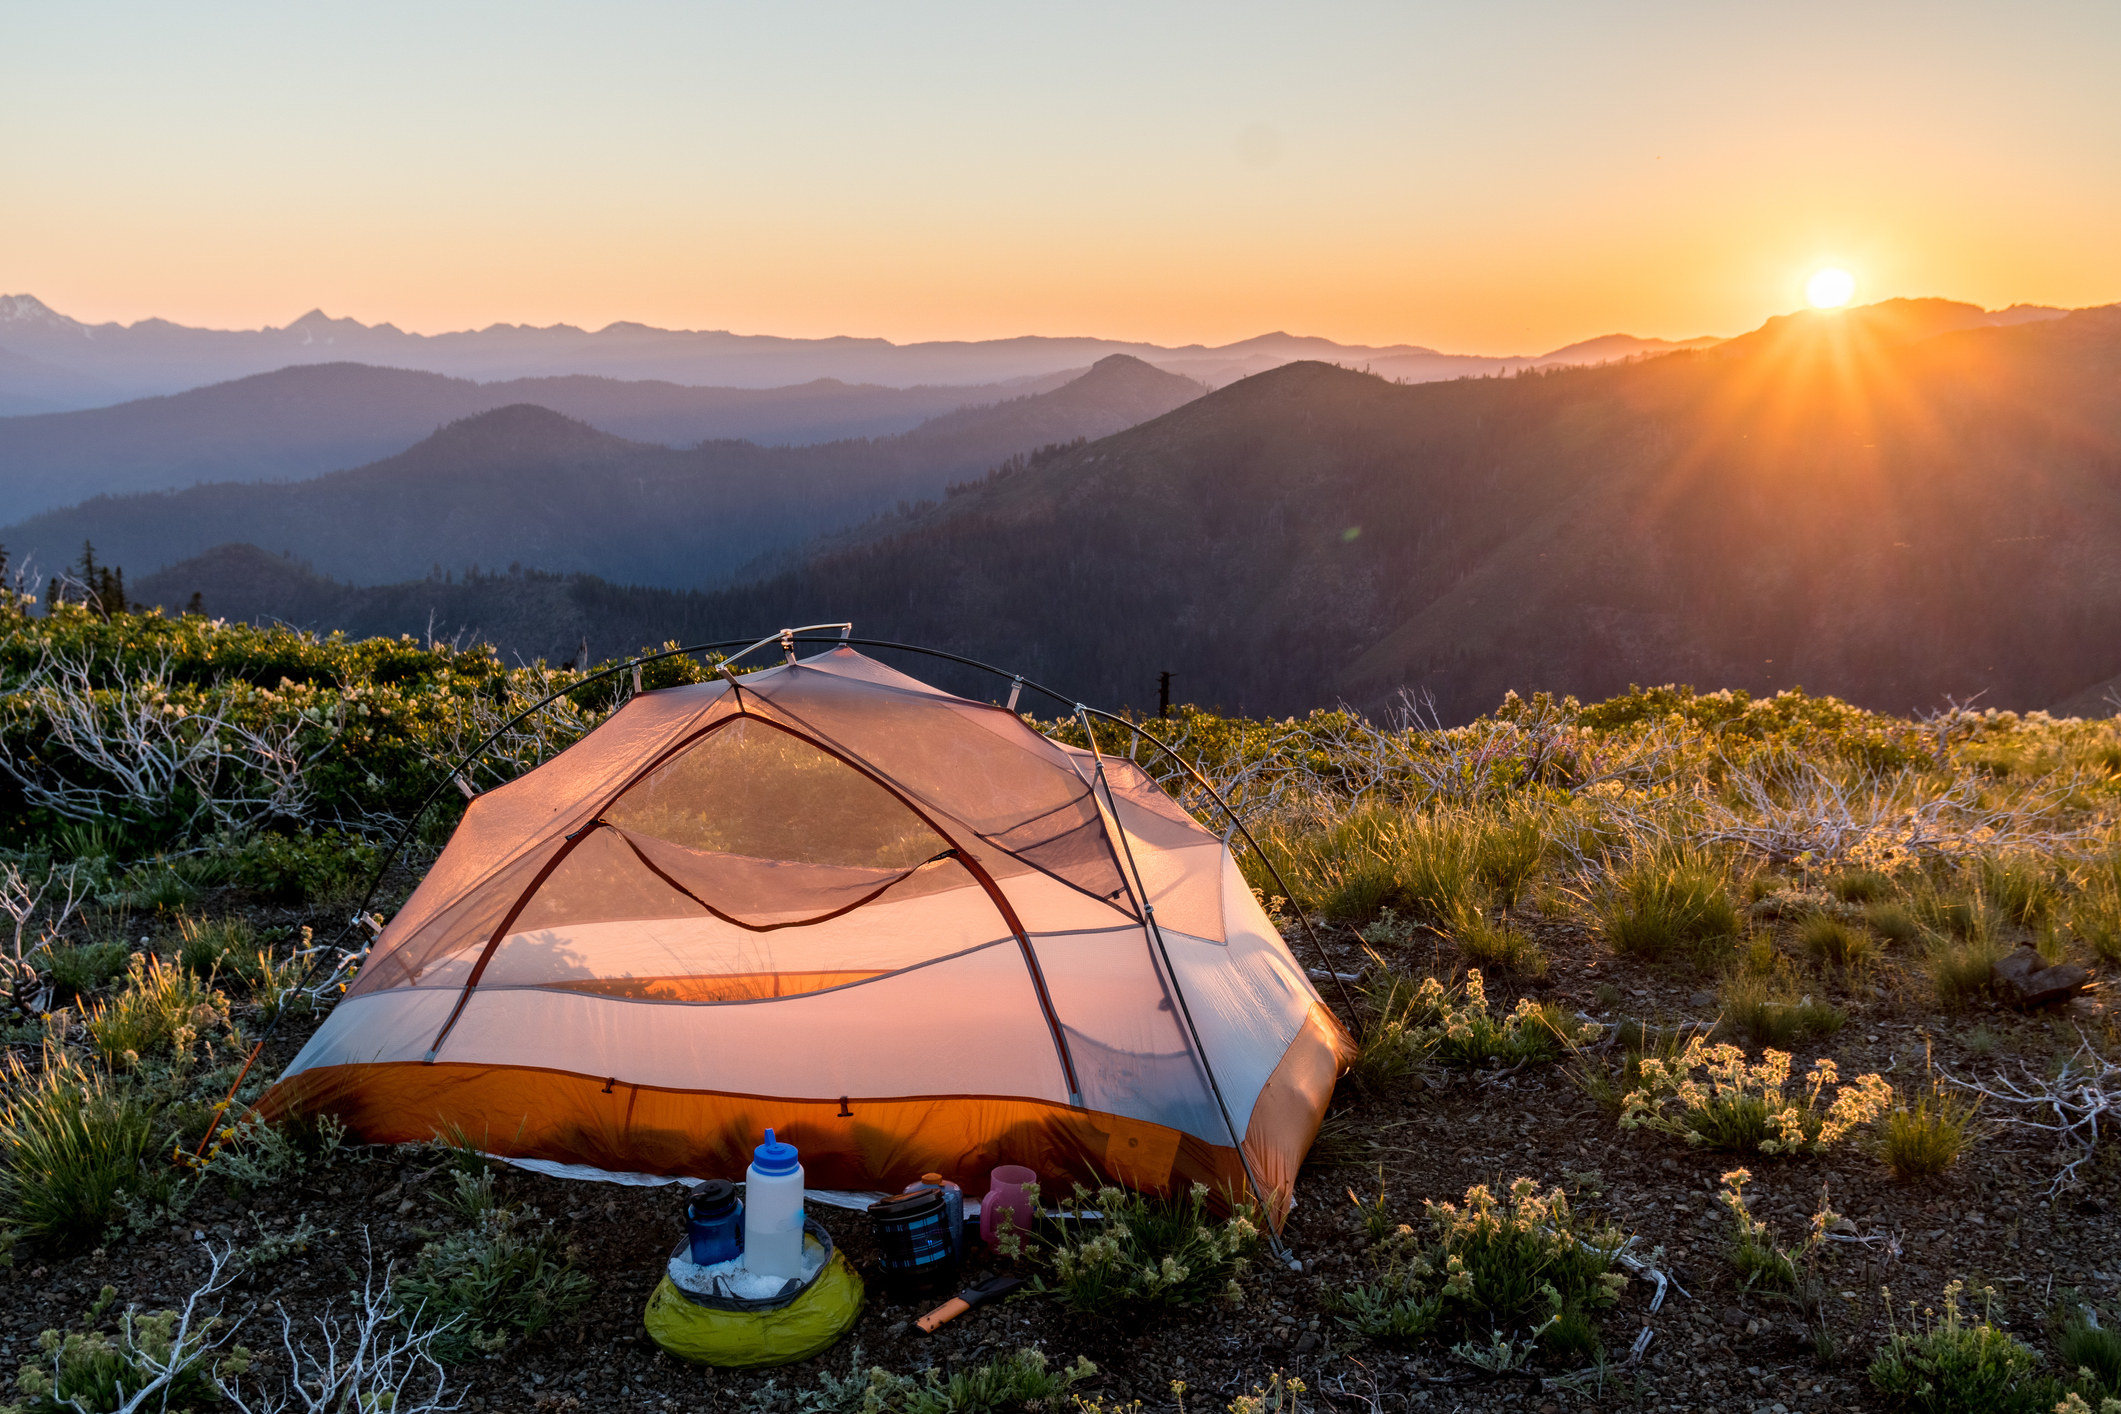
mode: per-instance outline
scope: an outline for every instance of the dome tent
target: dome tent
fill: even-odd
[[[329,1111],[368,1141],[420,1141],[454,1125],[493,1152],[616,1170],[723,1177],[740,1171],[766,1125],[799,1145],[813,1186],[893,1189],[929,1170],[976,1177],[1000,1162],[1155,1191],[1197,1180],[1233,1194],[1255,1185],[1277,1226],[1350,1044],[1246,886],[1232,853],[1131,763],[1051,742],[1008,710],[948,695],[844,646],[756,673],[637,695],[579,743],[514,781],[478,796],[425,880],[382,933],[345,997],[259,1106],[266,1115]]]

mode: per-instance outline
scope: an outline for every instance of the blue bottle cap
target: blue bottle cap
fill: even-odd
[[[791,1144],[778,1141],[772,1128],[765,1130],[765,1141],[755,1148],[754,1166],[762,1175],[777,1175],[795,1172],[798,1167],[798,1150]]]

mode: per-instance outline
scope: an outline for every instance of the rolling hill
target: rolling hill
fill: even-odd
[[[399,454],[362,467],[288,484],[208,484],[180,491],[100,498],[0,530],[17,561],[32,555],[45,568],[68,563],[92,540],[102,558],[140,575],[231,541],[293,554],[330,578],[369,585],[420,578],[433,571],[522,563],[552,572],[592,574],[626,582],[686,588],[712,583],[758,557],[922,497],[1044,444],[1105,436],[1199,397],[1201,385],[1116,354],[1058,389],[939,417],[898,436],[784,448],[724,440],[681,450],[622,439],[543,407],[519,404],[461,419]]]
[[[362,465],[403,451],[445,424],[515,403],[541,406],[630,440],[682,447],[709,440],[743,439],[774,446],[899,434],[945,413],[1052,390],[1080,376],[1082,370],[1007,384],[899,389],[826,380],[774,389],[714,388],[576,375],[488,383],[351,362],[295,366],[184,392],[87,410],[0,418],[0,524],[101,495],[181,488],[201,482],[295,480]]]

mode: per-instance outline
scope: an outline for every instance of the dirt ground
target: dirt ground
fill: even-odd
[[[720,1410],[793,1408],[788,1395],[859,1361],[903,1372],[961,1367],[1025,1346],[1041,1346],[1058,1364],[1086,1355],[1100,1372],[1076,1392],[1170,1409],[1172,1380],[1186,1381],[1188,1410],[1215,1411],[1277,1370],[1303,1378],[1317,1409],[1814,1411],[1874,1408],[1864,1370],[1885,1326],[1880,1286],[1927,1306],[1954,1277],[1997,1289],[1996,1316],[2038,1347],[2059,1304],[2091,1301],[2109,1315],[2121,1269],[2113,1164],[2087,1165],[2088,1185],[2052,1201],[2053,1150],[2036,1136],[1994,1127],[1947,1176],[1922,1186],[1900,1186],[1858,1145],[1819,1158],[1749,1160],[1753,1209],[1788,1243],[1800,1237],[1825,1185],[1859,1240],[1830,1242],[1821,1261],[1829,1296],[1822,1325],[1785,1301],[1743,1292],[1728,1263],[1729,1217],[1713,1198],[1734,1158],[1619,1129],[1555,1064],[1497,1076],[1433,1074],[1394,1094],[1364,1094],[1344,1083],[1284,1238],[1301,1271],[1260,1254],[1241,1307],[1075,1318],[1035,1295],[984,1307],[927,1336],[911,1323],[928,1305],[872,1297],[851,1335],[819,1360],[760,1374],[689,1367],[658,1352],[642,1331],[642,1308],[681,1229],[682,1188],[629,1188],[503,1171],[503,1190],[560,1224],[598,1285],[586,1309],[535,1339],[453,1370],[468,1410]],[[1567,1391],[1475,1374],[1435,1342],[1398,1350],[1357,1340],[1335,1322],[1328,1300],[1361,1274],[1362,1225],[1347,1191],[1375,1195],[1381,1164],[1387,1201],[1401,1220],[1420,1224],[1421,1203],[1522,1176],[1579,1187],[1594,1208],[1666,1254],[1677,1289],[1654,1315],[1640,1280],[1601,1319],[1611,1369]],[[322,1234],[308,1251],[246,1275],[223,1299],[254,1350],[277,1328],[276,1305],[306,1320],[357,1280],[367,1243],[377,1265],[409,1266],[443,1217],[447,1156],[421,1149],[357,1149],[266,1192],[207,1192],[176,1225],[63,1261],[23,1247],[0,1279],[0,1369],[33,1355],[39,1331],[75,1322],[105,1284],[146,1310],[179,1303],[206,1271],[206,1248],[245,1248],[307,1220]],[[1832,1055],[1845,1077],[1876,1069],[1898,1086],[1922,1080],[1926,1046],[1952,1073],[1986,1075],[2021,1058],[2036,1066],[2110,1026],[2098,1001],[2035,1017],[1988,1010],[1941,1017],[1920,997],[1890,988],[1849,997],[1846,1029],[1796,1056]],[[1618,960],[1575,927],[1533,925],[1554,962],[1548,981],[1527,988],[1492,980],[1496,1001],[1527,993],[1613,1023],[1629,1016],[1659,1025],[1714,1016],[1713,979],[1682,966]],[[873,1257],[861,1216],[823,1207],[815,1211],[862,1270]],[[1405,962],[1449,974],[1455,960],[1443,944],[1415,949]],[[1352,934],[1333,935],[1334,966],[1353,971],[1364,959]],[[292,1025],[275,1038],[268,1064],[284,1064],[304,1038]],[[1625,1358],[1644,1327],[1653,1334],[1638,1363]],[[956,1175],[976,1193],[986,1175]]]

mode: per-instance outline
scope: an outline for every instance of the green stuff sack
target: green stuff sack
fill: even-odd
[[[791,1297],[757,1300],[703,1296],[683,1291],[665,1274],[652,1293],[643,1316],[647,1331],[662,1349],[687,1361],[721,1367],[773,1366],[800,1361],[827,1350],[852,1326],[863,1306],[864,1285],[818,1224],[806,1221],[806,1236],[828,1254],[816,1277]]]

